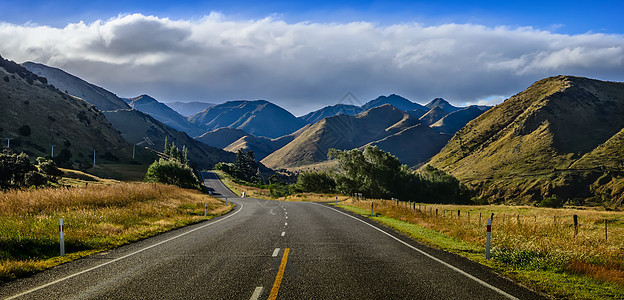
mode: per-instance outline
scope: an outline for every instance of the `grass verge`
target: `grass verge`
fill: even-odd
[[[410,208],[402,209],[389,201],[375,201],[375,217],[370,217],[370,201],[355,201],[349,200],[338,204],[339,207],[364,216],[430,246],[454,253],[487,266],[504,275],[533,289],[549,294],[557,298],[574,299],[624,299],[624,286],[618,281],[621,274],[618,267],[607,261],[610,258],[602,258],[588,255],[585,260],[577,252],[584,252],[580,249],[575,249],[571,244],[564,255],[555,245],[542,245],[546,247],[553,247],[552,251],[531,251],[509,242],[510,237],[500,232],[493,231],[493,259],[487,261],[484,256],[485,227],[479,224],[474,228],[456,216],[454,220],[450,215],[450,210],[445,210],[445,218],[440,211],[438,217],[428,216]],[[530,244],[541,243],[548,244],[545,236],[537,240],[526,242]],[[485,209],[489,206],[477,207],[462,206],[462,209]],[[506,210],[511,208],[488,207],[492,209]],[[533,231],[533,228],[524,227],[524,231]],[[461,206],[452,206],[455,211]],[[474,236],[474,232],[484,239]],[[588,261],[595,261],[592,265]]]
[[[148,183],[129,183],[111,182],[107,184],[90,184],[86,186],[63,188],[46,188],[31,190],[14,190],[0,193],[0,283],[27,276],[65,262],[143,239],[166,231],[205,220],[204,213],[204,205],[208,204],[208,218],[221,215],[231,210],[232,206],[225,206],[222,201],[195,190],[188,190],[168,185]],[[60,218],[64,219],[66,256],[59,257],[59,240],[58,223]]]

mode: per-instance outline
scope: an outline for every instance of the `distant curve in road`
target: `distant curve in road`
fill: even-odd
[[[273,297],[280,299],[538,299],[543,297],[496,274],[486,267],[446,252],[429,248],[366,219],[322,204],[302,202],[284,202],[245,198],[230,198],[238,206],[229,214],[164,234],[113,250],[68,263],[36,275],[0,286],[0,298],[7,298],[24,293],[19,299],[266,299]],[[235,197],[213,174],[203,174],[205,184],[221,197]]]

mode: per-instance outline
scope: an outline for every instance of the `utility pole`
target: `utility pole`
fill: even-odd
[[[95,168],[96,158],[96,149],[94,149],[93,152],[93,165]]]
[[[10,140],[13,138],[5,138],[7,141],[7,148],[10,148]]]
[[[136,144],[133,144],[132,158],[134,161],[135,157],[135,148]]]
[[[51,158],[55,157],[54,156],[54,146],[56,145],[51,145]]]

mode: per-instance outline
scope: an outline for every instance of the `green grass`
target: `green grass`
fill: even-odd
[[[376,213],[374,217],[370,217],[370,210],[347,205],[338,204],[338,207],[362,215],[427,245],[453,253],[487,266],[499,273],[538,291],[544,292],[557,298],[574,299],[624,299],[624,287],[615,283],[603,282],[584,276],[567,272],[555,266],[538,269],[534,269],[529,266],[515,265],[503,262],[503,257],[498,253],[496,248],[492,249],[493,259],[485,260],[485,250],[483,246],[457,239],[432,229],[425,228],[419,225],[392,218]]]

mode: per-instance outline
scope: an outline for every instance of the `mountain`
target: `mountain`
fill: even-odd
[[[363,110],[368,110],[372,108],[380,106],[385,104],[389,104],[403,111],[417,110],[421,110],[428,111],[428,108],[419,104],[411,102],[407,99],[395,94],[392,94],[388,96],[381,96],[364,104],[362,107]]]
[[[164,142],[165,138],[174,143],[181,149],[185,145],[189,150],[188,156],[191,164],[198,168],[212,168],[217,162],[233,162],[235,159],[235,154],[204,144],[188,136],[186,133],[178,131],[164,124],[152,117],[140,111],[131,109],[107,111],[103,113],[109,121],[119,130],[125,139],[142,147],[146,147],[161,152],[164,150]]]
[[[238,129],[224,127],[211,131],[209,131],[196,138],[199,141],[205,144],[222,149],[226,147],[241,138],[251,135],[247,133],[242,130]]]
[[[392,154],[398,158],[402,163],[412,167],[425,162],[439,152],[451,137],[451,135],[440,133],[423,124],[419,124],[406,128],[399,132],[377,141],[372,142],[366,145],[376,146],[383,150]]]
[[[438,107],[447,112],[447,113],[451,113],[461,109],[450,104],[449,102],[442,98],[436,98],[424,106],[430,110],[434,108]]]
[[[79,168],[90,168],[93,161],[93,150],[97,149],[97,162],[131,162],[132,145],[128,144],[101,112],[92,105],[82,100],[66,94],[51,85],[46,84],[48,80],[34,74],[18,64],[0,57],[0,104],[3,108],[0,112],[0,132],[3,138],[10,138],[10,148],[15,152],[24,152],[30,155],[32,160],[38,156],[50,156],[54,144],[54,159],[60,166]],[[150,157],[149,153],[141,152],[137,160],[142,161]],[[3,139],[4,148],[7,144],[7,140]]]
[[[276,105],[264,100],[247,101],[243,100],[241,101],[231,101],[208,108],[201,112],[190,117],[189,120],[197,126],[209,131],[224,127],[234,128],[242,130],[256,136],[262,136],[271,138],[275,138],[290,134],[304,126],[305,122],[295,117],[291,113]]]
[[[462,108],[445,116],[430,126],[432,128],[439,132],[451,135],[453,135],[470,121],[474,119],[483,113],[488,109],[474,105],[464,108]]]
[[[311,125],[307,125],[291,134],[274,139],[270,139],[265,137],[258,137],[251,135],[247,135],[240,138],[223,149],[232,152],[236,152],[240,149],[244,151],[254,151],[256,160],[260,161],[270,154],[283,147],[292,141],[303,132]]]
[[[344,114],[345,115],[353,116],[359,114],[365,110],[360,107],[352,105],[338,104],[331,106],[327,106],[316,111],[311,112],[298,118],[304,121],[308,124],[313,124],[327,117],[335,116]]]
[[[125,102],[114,94],[102,88],[89,83],[62,70],[37,63],[30,62],[26,62],[21,65],[31,72],[40,76],[47,78],[49,84],[53,85],[61,91],[68,92],[72,95],[80,98],[86,101],[102,111],[120,109],[126,109],[130,108]]]
[[[624,83],[608,82],[579,77],[558,76],[540,80],[525,90],[484,113],[459,130],[444,148],[432,158],[430,164],[452,174],[492,202],[499,201],[522,203],[534,203],[546,197],[554,196],[577,203],[606,201],[613,205],[620,205],[624,199],[624,117]]]
[[[357,148],[399,132],[409,127],[419,124],[417,119],[391,105],[387,104],[366,111],[355,116],[340,115],[323,119],[307,128],[291,142],[263,159],[262,163],[271,168],[278,168],[299,166],[327,160],[327,152],[329,148],[334,148],[344,150]]]
[[[444,117],[449,114],[449,113],[441,108],[442,107],[435,106],[422,116],[418,119],[422,122],[427,125],[431,125],[433,124]]]
[[[198,113],[210,107],[216,105],[212,103],[198,102],[169,102],[165,104],[168,106],[180,114],[180,115],[188,117]]]
[[[179,131],[183,131],[192,136],[201,135],[205,131],[198,128],[187,120],[187,119],[166,105],[145,94],[134,98],[123,98],[128,104],[132,108],[148,114],[163,123]]]

